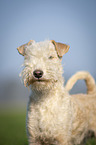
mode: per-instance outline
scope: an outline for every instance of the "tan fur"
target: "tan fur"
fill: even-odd
[[[67,82],[66,86],[65,87],[67,91],[70,91],[74,85],[77,81],[78,80],[85,80],[87,87],[87,93],[90,94],[88,93],[92,93],[96,92],[96,87],[94,78],[89,74],[89,72],[84,71],[80,71],[78,72],[71,77]]]
[[[68,51],[69,46],[64,48],[65,44],[59,45],[55,41],[51,40],[53,41],[46,41],[37,43],[34,41],[30,43],[30,45],[27,44],[26,47],[23,45],[22,50],[18,48],[19,53],[23,55],[24,57],[24,68],[21,74],[22,78],[24,82],[25,86],[29,86],[32,91],[30,96],[29,99],[27,115],[27,131],[28,135],[29,145],[75,145],[80,144],[86,135],[89,130],[94,130],[92,131],[96,132],[96,94],[95,92],[91,94],[87,95],[83,95],[79,94],[76,96],[71,96],[68,92],[64,87],[64,80],[62,76],[63,70],[61,65],[61,61],[60,57]],[[41,74],[41,70],[43,71],[42,76]],[[37,78],[38,74],[39,72],[39,77]],[[59,47],[58,49],[55,47]]]
[[[52,40],[51,41],[55,46],[57,53],[60,58],[66,53],[69,51],[69,47],[71,46],[65,44],[54,42],[56,41]]]

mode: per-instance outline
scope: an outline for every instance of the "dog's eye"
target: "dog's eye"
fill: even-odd
[[[49,59],[53,59],[55,57],[51,56],[50,55]]]

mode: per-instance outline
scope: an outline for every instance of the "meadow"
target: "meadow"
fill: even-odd
[[[15,112],[12,111],[10,112],[4,112],[0,113],[0,145],[28,145],[26,133],[26,114],[25,110],[24,112],[13,111]]]
[[[0,112],[0,145],[28,145],[26,133],[26,111],[9,111],[11,112],[7,111],[8,112],[2,111],[4,112]],[[96,145],[96,139],[92,138],[94,139],[89,140],[86,145]]]

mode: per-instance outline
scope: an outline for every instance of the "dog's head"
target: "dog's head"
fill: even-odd
[[[62,81],[62,72],[63,74],[61,63],[61,59],[64,54],[69,51],[69,45],[64,44],[55,42],[54,40],[48,41],[50,40],[36,43],[34,40],[30,40],[29,42],[17,48],[19,53],[24,56],[24,68],[21,74],[22,76],[23,82],[24,80],[24,85],[27,86],[31,85],[33,89],[38,89],[38,90],[42,88],[43,89],[47,89],[52,87],[56,82],[61,81]]]

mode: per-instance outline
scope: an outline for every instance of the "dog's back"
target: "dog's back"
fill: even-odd
[[[92,94],[75,94],[71,96],[71,99],[73,103],[74,101],[74,106],[76,107],[73,107],[75,111],[75,116],[73,117],[77,119],[74,119],[73,124],[73,128],[72,133],[73,137],[72,137],[74,141],[75,136],[78,136],[78,139],[83,140],[85,140],[83,139],[87,137],[85,136],[90,136],[89,134],[90,130],[92,132],[94,132],[94,136],[96,137],[96,93]],[[74,144],[77,144],[75,141]],[[77,108],[76,106],[77,104]],[[80,134],[80,138],[79,136]]]
[[[80,79],[84,79],[86,83],[87,87],[87,94],[75,94],[71,95],[71,99],[73,103],[74,101],[74,106],[78,105],[77,106],[78,109],[75,110],[75,108],[73,107],[75,111],[76,112],[75,117],[76,117],[78,121],[75,122],[75,119],[73,122],[73,128],[72,135],[73,133],[73,138],[74,140],[75,136],[80,136],[76,134],[81,131],[79,130],[84,127],[82,135],[79,137],[83,138],[83,133],[85,137],[86,135],[87,137],[87,133],[91,132],[90,131],[94,132],[95,137],[96,135],[96,86],[94,78],[87,72],[83,71],[80,72],[79,72],[72,76],[68,81],[65,88],[69,91],[70,91],[76,82],[76,81]]]

